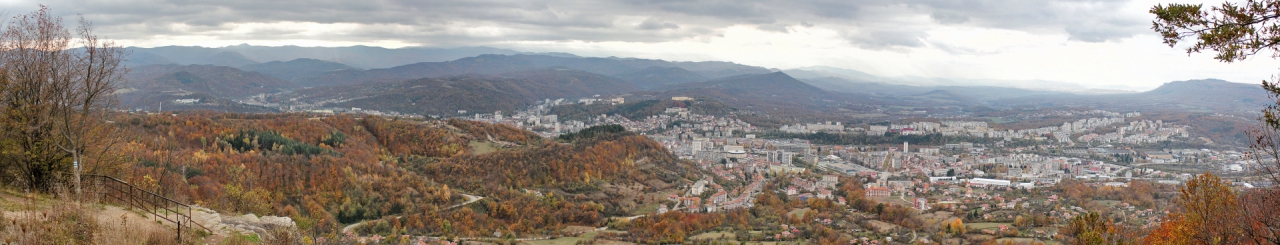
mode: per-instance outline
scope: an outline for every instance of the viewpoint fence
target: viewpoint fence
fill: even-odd
[[[101,197],[99,201],[115,204],[124,207],[135,208],[150,214],[154,221],[166,221],[176,226],[178,240],[182,241],[182,234],[184,230],[190,235],[192,231],[201,230],[212,233],[210,229],[198,223],[192,221],[192,206],[171,199],[110,176],[96,175],[81,175],[81,187],[83,194],[91,194]],[[75,180],[67,177],[67,184]],[[75,188],[69,184],[68,187]]]

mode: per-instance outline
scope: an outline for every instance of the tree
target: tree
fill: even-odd
[[[0,108],[3,113],[0,128],[5,139],[1,167],[33,190],[48,187],[49,179],[57,177],[57,173],[72,170],[72,163],[80,163],[92,148],[96,152],[106,152],[110,147],[101,144],[112,130],[105,125],[104,116],[111,103],[116,84],[121,81],[125,70],[120,64],[125,52],[112,42],[99,40],[92,32],[92,25],[81,17],[76,39],[62,23],[62,19],[51,15],[48,7],[43,6],[38,10],[26,15],[18,15],[8,22],[0,36],[0,80]]]
[[[1246,216],[1238,206],[1239,202],[1233,190],[1219,178],[1211,174],[1206,173],[1189,180],[1180,190],[1176,208],[1156,230],[1144,240],[1165,242],[1176,244],[1237,244],[1246,242],[1246,226],[1239,222]]]
[[[1206,9],[1200,4],[1178,4],[1156,5],[1149,11],[1157,16],[1151,28],[1162,35],[1164,43],[1172,47],[1186,39],[1194,39],[1196,43],[1186,48],[1187,54],[1208,51],[1216,53],[1215,59],[1229,63],[1244,60],[1265,51],[1271,52],[1271,58],[1280,58],[1280,0],[1247,0],[1239,4],[1229,2]],[[1265,214],[1277,214],[1275,204],[1280,202],[1280,189],[1270,187],[1260,190],[1241,193],[1239,199],[1244,201],[1234,205],[1222,206],[1222,208],[1249,213],[1238,217],[1222,217],[1204,216],[1172,217],[1168,220],[1184,219],[1188,222],[1238,224],[1242,225],[1242,233],[1257,243],[1280,244],[1280,217]],[[1272,76],[1271,80],[1262,80],[1262,87],[1275,102],[1262,110],[1261,125],[1250,132],[1253,161],[1259,165],[1253,168],[1267,175],[1273,183],[1280,183],[1280,161],[1274,161],[1280,158],[1280,76]],[[1207,183],[1205,188],[1215,188],[1221,184]],[[1223,204],[1219,203],[1201,203],[1206,204]]]
[[[1101,244],[1113,245],[1132,244],[1122,226],[1113,223],[1109,220],[1104,218],[1099,214],[1091,211],[1090,213],[1079,215],[1073,218],[1064,230],[1064,234],[1073,237],[1068,240],[1070,244],[1090,244],[1094,245]]]

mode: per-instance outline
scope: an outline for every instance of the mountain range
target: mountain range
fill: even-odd
[[[617,78],[566,68],[549,68],[545,69],[512,72],[492,75],[472,74],[432,78],[424,78],[399,82],[321,87],[305,89],[283,94],[280,98],[296,98],[305,103],[322,103],[343,108],[363,108],[429,115],[451,115],[460,110],[476,112],[511,111],[522,109],[536,101],[548,98],[563,98],[586,97],[603,94],[608,95],[635,91],[636,87],[630,83]]]
[[[554,67],[563,67],[612,76],[639,72],[652,67],[674,67],[694,73],[698,76],[716,78],[736,75],[766,73],[771,70],[765,68],[742,65],[726,62],[675,62],[645,59],[572,57],[543,55],[507,55],[489,54],[443,62],[425,62],[383,69],[335,71],[303,79],[299,82],[305,86],[325,86],[392,82],[415,78],[452,76],[466,74],[494,74]],[[645,87],[651,87],[651,84],[636,84]],[[653,81],[638,80],[632,79],[639,82],[651,82]]]
[[[596,97],[625,97],[628,101],[661,100],[677,96],[716,100],[739,112],[786,118],[835,119],[885,114],[885,109],[910,112],[956,110],[975,106],[1001,108],[1083,107],[1127,111],[1170,110],[1205,112],[1253,113],[1271,101],[1258,86],[1214,80],[1174,81],[1152,91],[1137,93],[1098,94],[1065,92],[1073,85],[1037,89],[898,77],[886,78],[850,69],[815,67],[781,70],[724,62],[676,62],[663,60],[609,57],[581,57],[569,54],[532,54],[484,47],[444,49],[418,48],[390,49],[366,47],[323,48],[238,46],[218,48],[182,47],[134,48],[129,60],[133,70],[120,94],[122,106],[130,108],[149,107],[169,100],[196,99],[198,103],[179,105],[213,110],[266,111],[285,109],[289,106],[355,108],[419,114],[452,115],[461,110],[481,112],[517,110],[544,99]],[[352,64],[337,61],[371,60],[386,53],[397,53],[378,65],[362,61]],[[476,55],[443,61],[431,60],[472,54]],[[319,59],[327,52],[344,58]],[[429,60],[387,67],[378,67],[418,60]]]
[[[286,61],[304,58],[336,62],[363,69],[386,68],[422,62],[435,62],[446,61],[486,54],[518,54],[522,52],[504,49],[481,47],[436,48],[414,47],[391,49],[379,47],[360,46],[340,47],[310,47],[288,46],[272,47],[247,45],[240,45],[215,48],[184,46],[169,46],[149,48],[128,47],[131,53],[126,63],[132,67],[156,64],[177,64],[181,65],[202,64],[237,67],[251,64],[274,61]]]

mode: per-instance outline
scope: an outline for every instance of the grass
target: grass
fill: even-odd
[[[787,216],[805,217],[804,216],[807,212],[811,210],[812,209],[806,208],[802,209],[794,209],[787,213]]]
[[[597,232],[588,232],[576,237],[562,237],[554,239],[544,240],[527,241],[521,242],[521,244],[538,245],[571,245],[576,244],[580,241],[590,240],[599,234]]]
[[[136,216],[130,212],[114,206],[101,205],[89,199],[84,205],[69,198],[66,189],[55,190],[55,195],[36,194],[32,195],[23,194],[19,195],[0,194],[0,201],[9,212],[0,212],[0,235],[5,243],[24,244],[176,244],[176,234],[174,230],[163,225],[155,224],[153,220]],[[13,193],[11,189],[6,189],[4,193]]]
[[[642,215],[656,212],[659,208],[660,204],[656,203],[653,204],[645,205],[638,208],[634,211],[631,213],[634,215]]]
[[[736,239],[735,234],[731,232],[709,232],[701,234],[690,237],[690,240],[713,239],[718,239],[722,237],[722,236],[726,239],[731,240]]]
[[[470,141],[470,146],[474,155],[478,155],[496,152],[498,149],[494,144],[490,142]]]
[[[1014,244],[1032,244],[1033,241],[1037,244],[1061,244],[1056,241],[1048,241],[1031,238],[1001,238],[996,240],[997,243],[1008,241],[1012,242]]]
[[[998,228],[999,225],[1005,225],[1008,227],[1012,227],[1011,223],[967,223],[966,226],[967,226],[971,229],[976,230],[989,229],[993,229]]]

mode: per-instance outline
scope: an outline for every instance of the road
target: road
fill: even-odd
[[[468,200],[462,203],[450,206],[443,208],[438,211],[446,211],[450,210],[470,204],[480,200],[485,199],[485,197],[466,194],[459,194],[465,197]],[[342,233],[348,233],[357,226],[361,225],[366,221],[360,221],[362,222],[357,222],[346,226],[342,228]],[[401,218],[398,215],[397,218]]]

